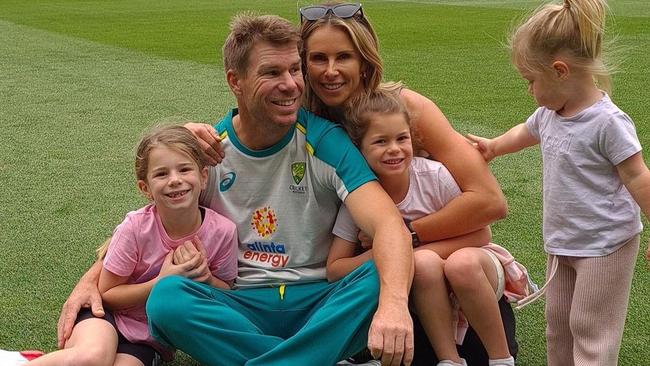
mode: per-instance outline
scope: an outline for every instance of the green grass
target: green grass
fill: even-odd
[[[93,249],[108,236],[127,211],[140,207],[145,201],[137,194],[132,170],[134,145],[145,128],[159,121],[189,119],[214,122],[233,102],[223,78],[219,51],[231,15],[242,9],[257,9],[263,13],[275,13],[297,22],[296,1],[36,1],[0,1],[0,119],[4,125],[0,141],[0,322],[0,349],[54,349],[56,321],[60,307],[78,278],[93,260]],[[528,116],[535,106],[509,62],[503,42],[513,22],[539,3],[535,1],[455,1],[380,1],[364,3],[364,8],[379,32],[387,79],[400,80],[436,101],[459,132],[495,136]],[[541,241],[541,161],[536,148],[496,160],[491,166],[509,200],[510,216],[493,226],[495,241],[507,246],[540,282],[544,276],[544,259]],[[650,146],[650,113],[647,106],[650,65],[646,51],[650,46],[650,6],[645,0],[629,1],[613,1],[609,31],[625,50],[625,61],[614,78],[614,100],[635,120],[642,146]],[[647,290],[650,274],[639,255],[621,354],[620,365],[643,365],[650,359],[650,294]],[[543,301],[518,312],[519,365],[545,365]],[[183,355],[174,365],[192,363]],[[644,233],[643,249],[649,236]]]

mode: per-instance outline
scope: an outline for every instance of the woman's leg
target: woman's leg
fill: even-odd
[[[412,290],[413,302],[420,321],[439,360],[451,360],[460,364],[461,360],[457,350],[455,340],[455,330],[453,326],[452,310],[449,298],[449,294],[444,275],[444,260],[431,250],[422,249],[414,252],[415,269]]]
[[[74,327],[71,336],[64,349],[44,355],[28,363],[29,366],[65,366],[69,365],[82,366],[109,366],[113,365],[116,353],[117,343],[117,333],[112,324],[101,318],[90,318],[79,322]]]
[[[497,273],[494,261],[486,251],[480,248],[469,247],[458,250],[450,255],[445,264],[444,272],[465,316],[481,340],[488,354],[491,359],[506,359],[510,357],[507,341],[495,293],[498,286]]]

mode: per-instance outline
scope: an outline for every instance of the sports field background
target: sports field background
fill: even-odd
[[[55,349],[56,322],[62,302],[94,257],[93,249],[110,234],[128,211],[141,207],[146,201],[136,191],[133,170],[133,148],[146,127],[164,121],[196,120],[214,123],[234,102],[223,79],[220,48],[227,31],[229,18],[242,9],[277,14],[297,22],[297,7],[310,1],[185,1],[175,0],[153,1],[10,1],[0,0],[0,283],[0,349]],[[379,33],[387,80],[399,80],[435,101],[458,131],[493,137],[526,118],[536,107],[526,92],[526,84],[509,64],[504,42],[509,29],[539,1],[456,1],[367,1],[362,6]],[[507,247],[529,270],[536,282],[543,282],[545,263],[541,240],[541,163],[538,149],[534,148],[495,160],[491,165],[509,202],[509,217],[493,225],[494,241]],[[650,148],[650,56],[650,3],[644,0],[613,1],[608,30],[622,50],[621,72],[615,75],[613,100],[635,120],[641,144]],[[639,254],[620,360],[620,365],[646,365],[650,359],[650,271]],[[545,365],[545,358],[543,300],[517,312],[519,365]],[[180,355],[174,365],[194,364],[186,356]],[[641,240],[644,253],[648,237],[646,228]]]

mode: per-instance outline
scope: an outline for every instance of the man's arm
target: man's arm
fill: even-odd
[[[69,339],[78,313],[82,307],[90,308],[93,314],[98,317],[103,317],[105,313],[102,304],[102,300],[98,288],[98,283],[99,277],[102,267],[102,261],[98,259],[91,267],[81,278],[70,294],[63,306],[58,322],[57,329],[57,346],[61,349],[65,346],[65,342]]]
[[[408,296],[413,274],[413,259],[410,235],[395,205],[378,183],[373,181],[360,186],[348,195],[345,203],[353,218],[360,228],[373,238],[373,255],[379,275],[380,289],[378,308],[372,320],[368,337],[368,346],[373,356],[377,358],[381,356],[382,364],[399,366],[401,362],[409,366],[413,358],[413,324],[408,309]]]

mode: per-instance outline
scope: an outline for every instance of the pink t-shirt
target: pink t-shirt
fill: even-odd
[[[168,252],[197,235],[205,247],[210,270],[215,277],[225,281],[235,280],[237,273],[237,255],[238,241],[235,223],[212,210],[205,208],[205,214],[202,224],[196,232],[177,240],[172,240],[165,231],[155,206],[151,204],[136,211],[129,212],[123,222],[116,227],[103,264],[105,269],[118,276],[128,276],[127,284],[134,284],[146,282],[156,277],[159,273],[164,259]],[[119,330],[128,341],[150,344],[166,359],[172,358],[171,350],[166,349],[153,339],[149,333],[144,304],[139,306],[113,312]]]

